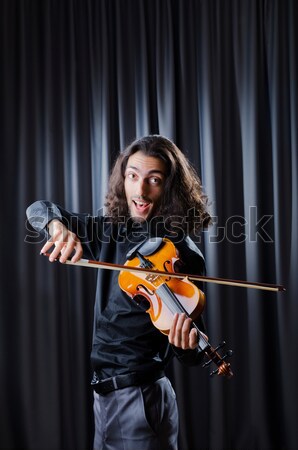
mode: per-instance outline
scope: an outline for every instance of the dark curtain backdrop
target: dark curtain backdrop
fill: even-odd
[[[235,374],[233,379],[209,378],[209,370],[198,367],[189,369],[175,363],[169,367],[169,375],[176,389],[181,419],[180,450],[292,450],[297,448],[297,281],[298,254],[297,241],[297,81],[297,1],[283,0],[76,0],[0,0],[1,35],[0,48],[1,203],[0,400],[0,449],[90,449],[92,445],[93,421],[89,357],[91,343],[95,278],[94,270],[51,264],[39,254],[42,239],[26,224],[25,208],[36,199],[49,199],[73,211],[96,213],[102,210],[111,165],[118,151],[135,138],[150,133],[161,133],[174,140],[197,168],[210,201],[215,225],[196,239],[206,258],[208,275],[263,282],[284,284],[286,293],[263,292],[251,289],[206,284],[207,303],[204,314],[211,343],[215,345],[224,339],[235,352],[231,362]]]

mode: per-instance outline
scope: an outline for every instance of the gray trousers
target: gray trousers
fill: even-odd
[[[167,377],[164,377],[149,385],[143,386],[133,386],[111,392],[103,396],[94,392],[94,409],[95,427],[94,450],[177,450],[178,426],[178,413],[175,393]]]

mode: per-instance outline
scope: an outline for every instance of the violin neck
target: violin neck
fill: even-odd
[[[185,313],[186,317],[190,317],[188,313],[181,303],[180,303],[178,298],[174,295],[166,283],[164,283],[156,290],[161,296],[164,302],[172,312],[173,314],[176,312],[181,313]],[[208,341],[195,323],[193,321],[192,327],[196,329],[198,334],[198,346],[202,351],[206,351],[210,346]]]
[[[197,345],[200,350],[206,352],[210,345],[208,341],[195,323],[194,324],[193,322],[192,327],[196,329],[198,334],[198,343]]]

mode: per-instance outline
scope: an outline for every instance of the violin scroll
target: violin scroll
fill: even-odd
[[[209,359],[208,361],[204,363],[202,367],[204,368],[209,367],[209,365],[213,362],[217,365],[217,369],[213,370],[210,374],[211,377],[215,375],[215,374],[220,375],[227,376],[225,377],[230,378],[233,376],[233,372],[232,372],[230,363],[227,363],[225,360],[233,355],[233,351],[232,350],[228,350],[226,354],[222,357],[218,354],[217,350],[218,350],[226,345],[225,340],[214,349],[210,346],[204,350]]]

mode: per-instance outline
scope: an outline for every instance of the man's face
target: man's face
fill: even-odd
[[[131,216],[143,220],[145,220],[153,216],[156,210],[162,195],[163,195],[166,176],[166,163],[157,157],[146,156],[143,152],[139,151],[129,157],[125,173],[125,192],[129,210]]]

